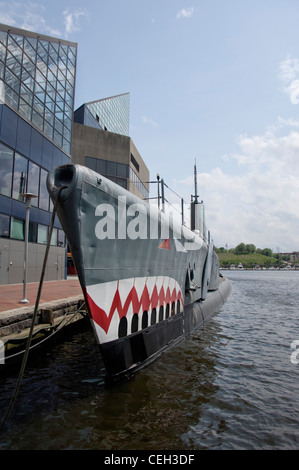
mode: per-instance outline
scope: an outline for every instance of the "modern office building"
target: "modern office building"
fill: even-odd
[[[103,175],[142,198],[147,199],[149,195],[149,171],[134,143],[129,136],[130,93],[120,95],[83,104],[74,114],[72,141],[72,161],[88,167]]]
[[[27,282],[39,281],[40,277],[52,214],[53,206],[46,187],[47,174],[53,167],[73,162],[79,163],[97,171],[142,198],[149,198],[149,172],[129,134],[130,94],[126,93],[84,104],[74,112],[74,100],[77,53],[78,44],[0,24],[0,284],[19,283],[24,282],[25,232],[26,206],[23,194],[30,193],[37,196],[31,199],[27,269]],[[59,221],[56,216],[46,271],[45,280],[60,280],[67,276],[67,242]]]
[[[55,166],[70,162],[77,48],[78,44],[0,24],[0,284],[24,282],[25,199],[21,194],[28,193],[34,194],[30,211],[29,238],[29,250],[27,276],[27,282],[39,280],[43,261],[49,226],[51,221],[52,205],[46,187],[47,172]],[[56,219],[52,237],[45,279],[65,279],[66,240],[58,220]]]

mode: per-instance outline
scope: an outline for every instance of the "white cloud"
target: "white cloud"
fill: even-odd
[[[73,12],[68,9],[63,11],[64,22],[65,26],[65,30],[67,35],[80,30],[80,21],[81,17],[86,17],[87,19],[88,15],[86,10],[79,9],[74,11]]]
[[[279,70],[280,68],[280,75],[279,73],[280,78],[285,84],[284,91],[288,93],[292,104],[299,104],[299,60],[296,58],[288,55],[286,59],[280,63]]]
[[[142,118],[142,122],[147,125],[150,125],[152,127],[158,127],[158,123],[152,119],[148,118],[147,116],[143,116]]]
[[[188,7],[190,8],[184,8],[180,10],[177,14],[177,18],[188,18],[192,17],[194,12],[194,8],[192,7]]]
[[[56,36],[61,36],[62,34],[60,30],[55,27],[51,27],[46,21],[44,17],[46,10],[44,6],[39,3],[29,2],[21,2],[14,1],[10,2],[0,2],[0,22],[6,24],[28,30]]]
[[[48,23],[46,6],[42,4],[29,1],[20,2],[18,1],[14,1],[8,2],[0,1],[0,23],[18,27],[27,30],[37,32],[48,35],[60,37],[66,37],[70,34],[79,30],[80,30],[80,19],[89,17],[87,11],[83,9],[77,9],[73,11],[67,9],[62,12],[62,18],[64,25],[64,30],[62,25],[61,29]],[[49,7],[51,8],[51,3]]]
[[[299,102],[299,80],[293,80],[289,86],[287,87],[286,88],[287,93],[288,92],[290,96],[290,100],[292,104],[298,104]]]
[[[254,244],[260,248],[268,247],[275,251],[299,251],[299,133],[298,128],[299,122],[289,122],[281,119],[262,135],[249,137],[241,136],[239,140],[239,153],[225,157],[226,167],[213,169],[210,173],[198,173],[199,192],[205,193],[199,196],[205,200],[206,209],[207,225],[217,246],[225,246],[226,242],[231,248],[241,242]],[[188,191],[192,191],[193,175],[180,183],[181,187],[185,186]],[[243,170],[241,174],[236,174],[234,164]],[[281,128],[284,121],[285,127]]]
[[[289,82],[295,79],[299,74],[299,60],[289,55],[288,55],[286,59],[280,63],[280,77],[283,81],[288,82]]]

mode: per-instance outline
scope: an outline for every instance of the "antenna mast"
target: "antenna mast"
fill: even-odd
[[[194,195],[195,201],[193,202],[198,203],[197,185],[197,174],[196,161],[195,159],[194,170],[194,179],[195,193],[195,197]]]

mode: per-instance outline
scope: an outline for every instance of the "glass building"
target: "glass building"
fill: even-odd
[[[75,121],[79,123],[122,135],[129,136],[129,126],[130,104],[130,93],[125,93],[111,97],[90,102],[83,104],[75,113]]]
[[[74,115],[72,149],[72,161],[84,165],[106,177],[145,200],[149,198],[149,171],[129,135],[130,93],[119,95],[86,103],[75,111]]]
[[[34,193],[37,197],[33,199],[30,213],[28,282],[39,279],[51,216],[52,206],[46,187],[47,172],[55,166],[70,162],[77,48],[77,44],[0,24],[0,261],[0,284],[23,282],[25,206],[22,194],[26,192]],[[46,276],[46,279],[57,279],[65,277],[65,266],[66,244],[65,237],[58,220],[56,219]]]
[[[24,33],[0,25],[0,70],[1,90],[1,99],[27,121],[31,123],[51,141],[70,155],[71,136],[73,113],[75,79],[76,61],[76,45],[61,40],[57,40],[32,33]]]

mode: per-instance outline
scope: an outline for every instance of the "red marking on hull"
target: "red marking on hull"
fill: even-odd
[[[158,290],[156,284],[153,290],[151,297],[150,297],[146,284],[139,300],[135,285],[131,289],[124,304],[122,305],[118,287],[113,298],[109,313],[108,314],[101,308],[97,305],[85,289],[85,294],[93,320],[107,333],[113,316],[116,310],[118,311],[119,318],[127,315],[130,304],[132,303],[132,309],[134,313],[139,313],[140,307],[142,311],[148,311],[154,308],[158,308],[165,303],[169,303],[170,304],[179,300],[183,302],[182,296],[180,291],[177,292],[175,288],[170,293],[170,288],[168,287],[165,294],[163,285],[158,295]]]
[[[170,239],[168,239],[170,238],[166,239],[160,244],[158,248],[163,249],[170,250],[171,248],[170,243]]]

